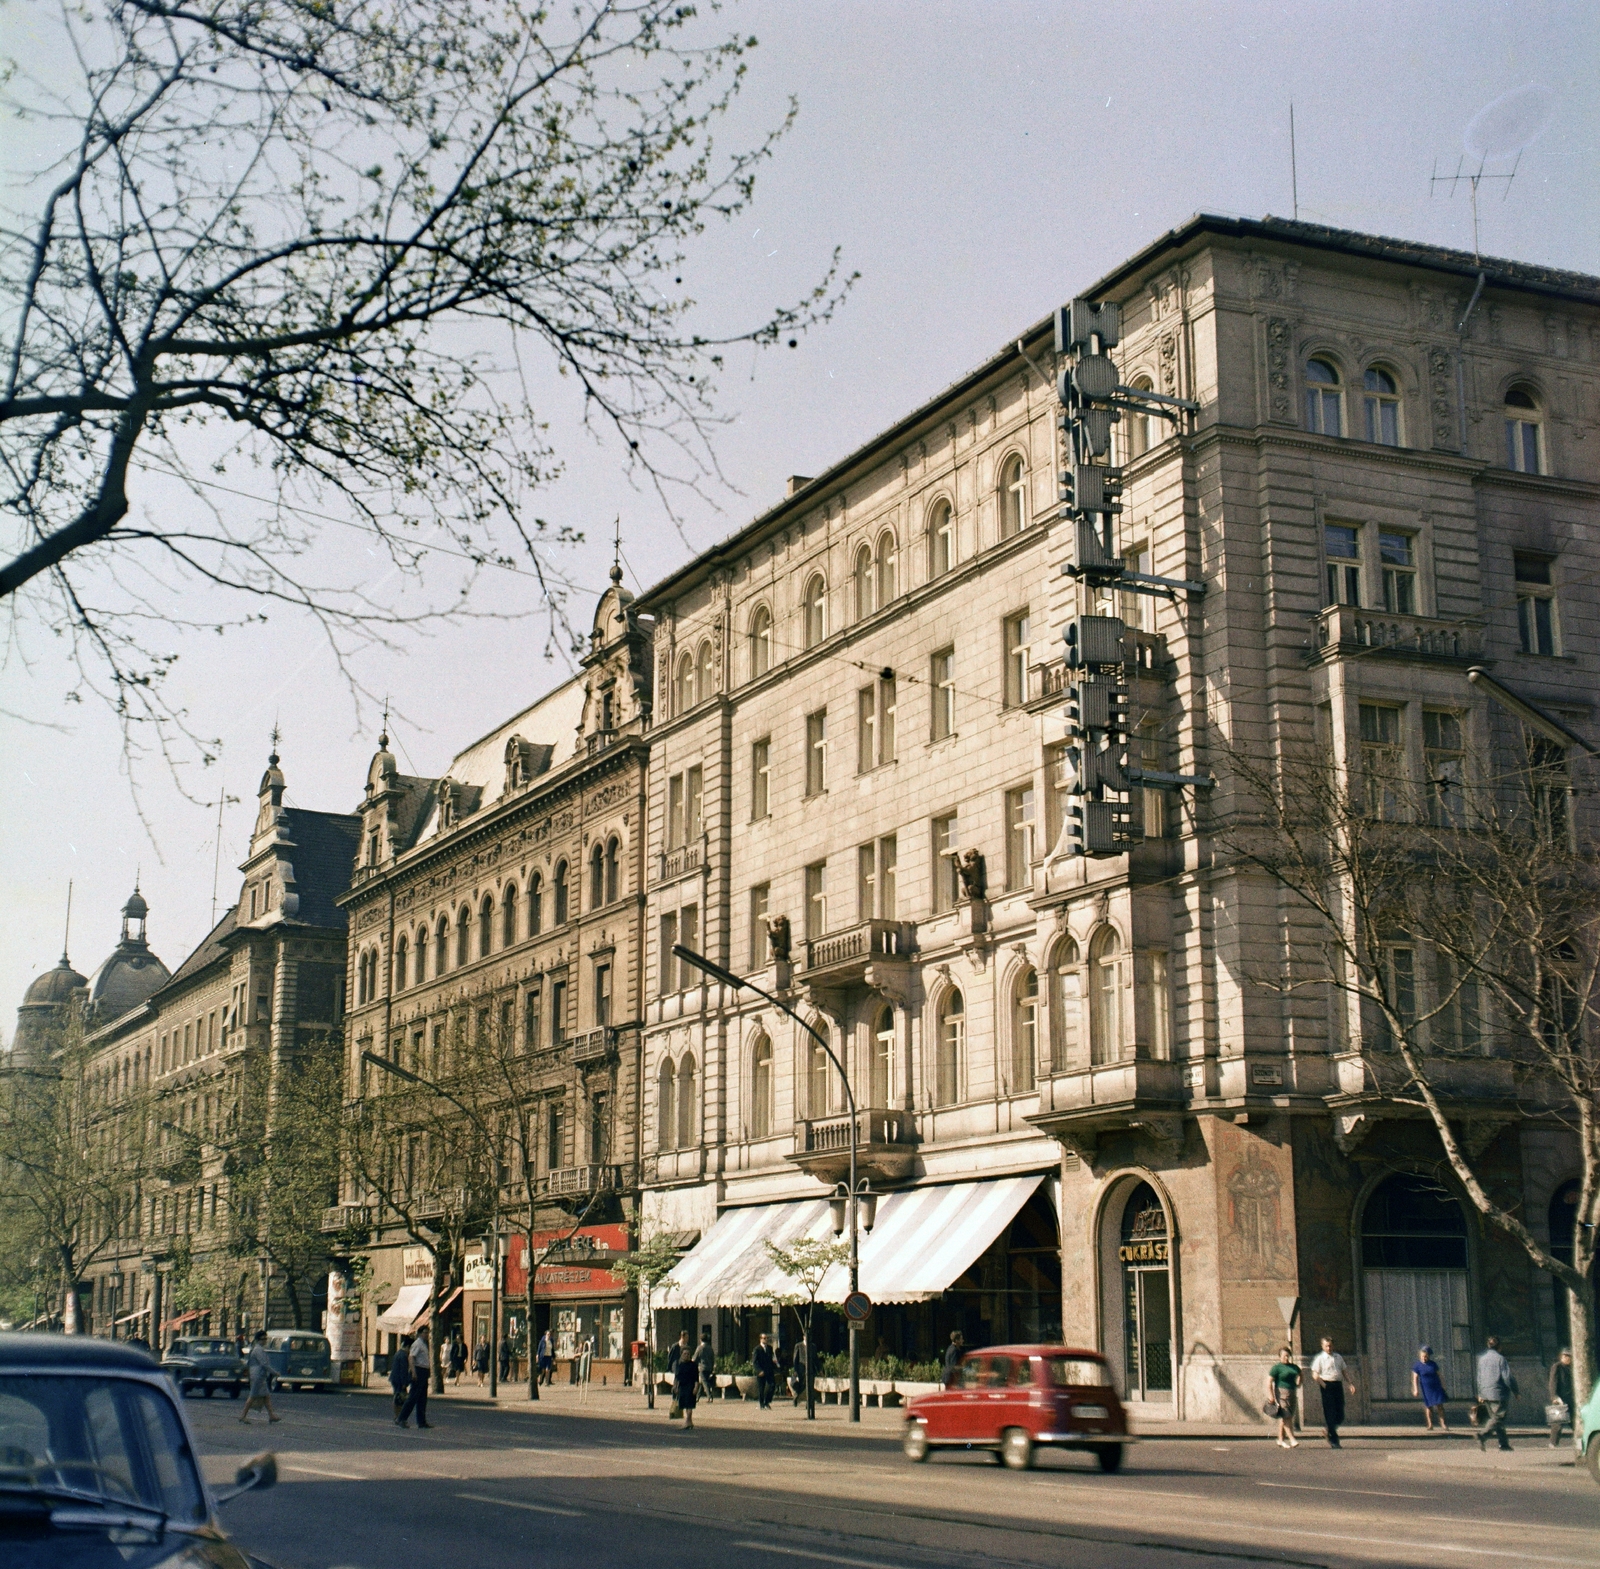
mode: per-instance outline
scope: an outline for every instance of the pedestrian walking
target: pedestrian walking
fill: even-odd
[[[427,1329],[425,1325],[416,1332],[408,1356],[411,1374],[407,1396],[396,1419],[396,1424],[405,1428],[411,1415],[415,1410],[417,1429],[425,1429],[431,1426],[427,1419],[427,1401],[431,1376],[431,1355]]]
[[[1427,1430],[1432,1431],[1437,1417],[1439,1432],[1449,1432],[1444,1410],[1448,1397],[1443,1384],[1441,1368],[1433,1358],[1431,1346],[1424,1345],[1419,1348],[1418,1358],[1411,1368],[1413,1396],[1421,1399],[1424,1406]]]
[[[809,1376],[809,1344],[803,1340],[795,1348],[791,1369],[791,1385],[793,1392],[793,1403],[796,1407],[806,1398],[807,1384]]]
[[[1311,1375],[1321,1394],[1325,1431],[1329,1447],[1336,1449],[1342,1448],[1338,1431],[1345,1419],[1345,1389],[1354,1396],[1355,1386],[1347,1371],[1344,1359],[1334,1351],[1332,1337],[1321,1337],[1321,1351],[1311,1364]]]
[[[490,1368],[490,1349],[487,1339],[480,1339],[475,1348],[473,1358],[473,1370],[480,1388],[484,1387]]]
[[[259,1403],[266,1409],[270,1424],[282,1420],[273,1408],[270,1397],[272,1372],[266,1349],[266,1330],[258,1330],[246,1360],[249,1382],[248,1399],[239,1420],[247,1424],[251,1413]]]
[[[1500,1451],[1512,1450],[1506,1431],[1509,1401],[1519,1391],[1507,1359],[1500,1353],[1498,1337],[1491,1336],[1486,1339],[1486,1349],[1478,1359],[1476,1371],[1476,1394],[1482,1413],[1477,1435],[1481,1450],[1485,1450],[1490,1436],[1496,1437]]]
[[[509,1337],[505,1337],[500,1341],[498,1359],[498,1377],[501,1382],[507,1382],[510,1377],[512,1358],[512,1350]]]
[[[688,1345],[688,1332],[684,1331],[681,1340],[683,1352],[674,1369],[674,1388],[677,1405],[681,1411],[686,1429],[692,1430],[694,1410],[697,1402],[700,1382],[700,1370],[694,1355]]]
[[[959,1370],[965,1348],[964,1337],[960,1330],[951,1331],[949,1344],[943,1358],[942,1380],[944,1387],[951,1388],[959,1377]]]
[[[1574,1407],[1574,1389],[1572,1355],[1570,1349],[1563,1348],[1549,1370],[1547,1387],[1548,1399],[1546,1414],[1550,1432],[1550,1447],[1559,1447],[1563,1428],[1571,1421]]]
[[[552,1335],[547,1326],[537,1342],[536,1371],[537,1382],[548,1386],[553,1385],[555,1365],[554,1346]]]
[[[716,1356],[712,1341],[712,1332],[710,1326],[704,1326],[701,1331],[701,1341],[694,1353],[694,1361],[698,1370],[701,1387],[708,1398],[714,1398],[716,1390]]]
[[[448,1364],[452,1381],[458,1386],[462,1374],[465,1369],[467,1357],[464,1344],[459,1336],[453,1336],[450,1344]]]
[[[1301,1371],[1293,1359],[1293,1348],[1286,1346],[1280,1349],[1278,1361],[1268,1373],[1268,1405],[1275,1414],[1278,1426],[1277,1442],[1280,1447],[1292,1448],[1299,1446],[1294,1434],[1294,1426]]]
[[[394,1413],[397,1418],[406,1397],[410,1382],[410,1367],[409,1354],[412,1336],[405,1334],[400,1337],[398,1348],[391,1354],[388,1374],[393,1397]]]
[[[762,1333],[752,1355],[752,1360],[757,1386],[759,1409],[767,1410],[771,1408],[777,1385],[778,1373],[778,1360],[767,1333]]]

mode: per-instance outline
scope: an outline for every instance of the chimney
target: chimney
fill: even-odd
[[[786,489],[786,498],[791,498],[812,482],[812,476],[805,476],[793,475],[788,478]]]

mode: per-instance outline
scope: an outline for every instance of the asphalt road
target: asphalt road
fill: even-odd
[[[984,1454],[945,1453],[913,1466],[898,1451],[898,1413],[870,1411],[853,1430],[832,1407],[811,1424],[786,1404],[764,1414],[747,1405],[702,1404],[693,1433],[622,1392],[599,1392],[585,1405],[561,1388],[534,1407],[515,1394],[498,1408],[451,1396],[431,1403],[432,1430],[398,1430],[382,1393],[280,1394],[281,1424],[243,1429],[234,1401],[188,1401],[208,1476],[220,1482],[248,1455],[270,1446],[280,1458],[280,1485],[224,1506],[224,1521],[239,1545],[275,1569],[522,1569],[677,1569],[710,1564],[773,1569],[839,1564],[857,1569],[971,1569],[1013,1565],[1057,1569],[1209,1569],[1225,1565],[1434,1566],[1600,1566],[1600,1487],[1538,1440],[1521,1441],[1514,1455],[1480,1454],[1473,1440],[1348,1438],[1338,1453],[1309,1437],[1291,1452],[1259,1438],[1153,1438],[1134,1447],[1122,1474],[1103,1476],[1088,1455],[1045,1456],[1033,1472],[1009,1473]]]

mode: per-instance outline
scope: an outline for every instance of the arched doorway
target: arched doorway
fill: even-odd
[[[1372,1400],[1409,1400],[1411,1368],[1421,1344],[1431,1345],[1448,1389],[1467,1391],[1471,1384],[1471,1327],[1466,1223],[1458,1201],[1436,1181],[1400,1173],[1385,1179],[1370,1195],[1363,1214],[1361,1239],[1368,1381]]]
[[[1120,1218],[1118,1260],[1120,1269],[1123,1319],[1125,1399],[1169,1402],[1173,1397],[1172,1315],[1169,1229],[1165,1207],[1149,1182],[1140,1182],[1128,1193]]]

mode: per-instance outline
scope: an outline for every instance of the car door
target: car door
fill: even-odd
[[[984,1366],[979,1378],[978,1435],[982,1441],[997,1441],[1005,1428],[1010,1424],[1011,1386],[1016,1360],[1009,1355],[994,1355],[984,1358]]]

